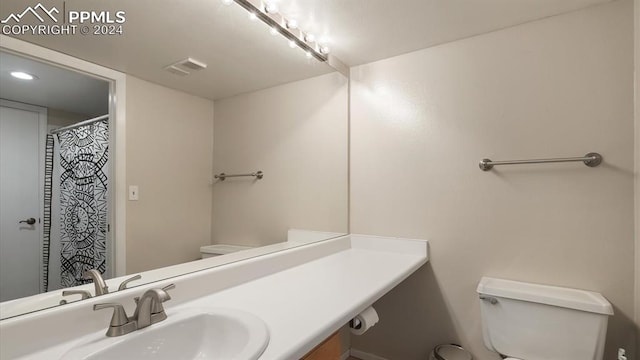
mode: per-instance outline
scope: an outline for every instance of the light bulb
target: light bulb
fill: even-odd
[[[258,20],[257,19],[257,15],[253,12],[250,12],[248,15],[249,20],[254,21]]]
[[[295,41],[291,40],[290,42],[289,40],[289,47],[291,48],[295,48],[297,45]]]
[[[315,40],[315,36],[312,34],[306,34],[304,39],[305,39],[306,42],[314,42]]]
[[[321,53],[326,55],[327,54],[330,52],[330,48],[327,46],[325,45],[320,47],[320,51]]]
[[[270,34],[274,36],[278,34],[278,30],[275,27],[271,27],[270,32]]]
[[[298,28],[298,24],[296,20],[294,19],[290,20],[289,19],[286,23],[287,28],[292,29],[296,29]]]
[[[278,12],[278,8],[276,4],[272,3],[266,3],[266,4],[264,7],[265,12],[269,14],[274,14]]]
[[[230,5],[233,1],[234,0],[221,0],[224,5]]]
[[[306,58],[311,59],[312,57],[312,56],[311,52],[307,51],[306,54]]]

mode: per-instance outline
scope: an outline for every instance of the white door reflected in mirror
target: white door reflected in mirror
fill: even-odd
[[[41,145],[39,140],[41,129],[40,112],[33,108],[28,109],[18,104],[2,102],[0,109],[0,173],[2,177],[0,181],[0,267],[0,302],[40,293],[41,251],[40,247],[41,225],[34,220],[40,217],[40,182],[41,174],[39,149]]]

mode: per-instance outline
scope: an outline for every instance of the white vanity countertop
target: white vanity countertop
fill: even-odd
[[[185,304],[179,307],[212,306],[239,309],[253,313],[263,319],[268,325],[270,332],[270,343],[260,359],[299,359],[321,342],[370,305],[426,262],[426,243],[424,253],[411,254],[354,248],[235,287]]]
[[[183,309],[194,307],[214,307],[238,309],[249,312],[261,318],[268,326],[270,333],[269,345],[260,359],[265,360],[299,359],[321,342],[427,262],[427,241],[384,238],[350,235],[351,247],[346,249],[297,266],[293,267],[189,301],[172,306],[170,301],[164,304],[169,318]],[[57,359],[72,347],[95,335],[89,335],[30,354],[25,359]],[[106,321],[101,332],[108,327]],[[179,281],[175,290],[179,290]]]

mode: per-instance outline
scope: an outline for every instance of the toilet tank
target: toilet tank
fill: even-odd
[[[228,254],[245,250],[251,249],[254,247],[234,245],[224,244],[215,244],[213,245],[202,246],[200,249],[202,259]]]
[[[528,360],[601,360],[603,356],[608,317],[613,314],[612,305],[600,294],[595,292],[483,277],[476,289],[480,296],[484,344],[487,348],[505,356]]]

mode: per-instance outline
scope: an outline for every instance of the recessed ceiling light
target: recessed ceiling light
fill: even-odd
[[[10,73],[13,77],[23,80],[31,80],[38,79],[38,77],[34,75],[25,72],[19,71],[14,71]]]

